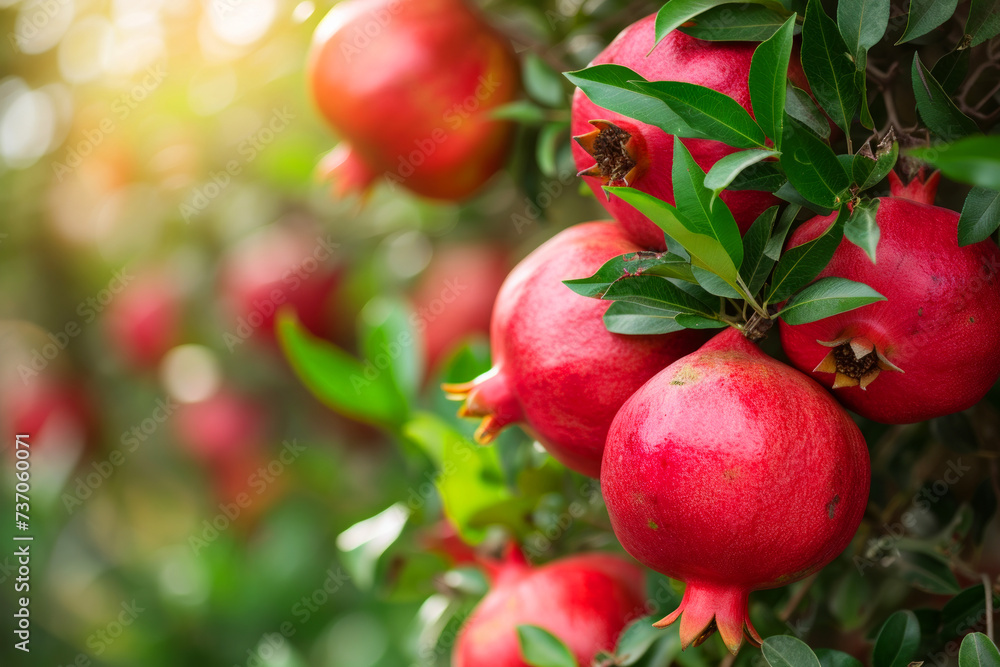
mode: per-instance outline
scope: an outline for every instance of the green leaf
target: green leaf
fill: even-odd
[[[852,656],[842,652],[825,648],[815,650],[816,655],[820,662],[821,667],[863,667],[862,663]]]
[[[965,634],[985,617],[986,611],[986,593],[983,585],[979,584],[965,589],[948,601],[942,609],[942,639],[946,640]],[[1000,596],[992,595],[993,608],[1000,607]]]
[[[970,11],[965,27],[965,33],[971,40],[968,47],[974,47],[990,39],[1000,33],[1000,0],[972,0]]]
[[[921,119],[930,130],[948,141],[952,141],[980,131],[974,121],[963,113],[947,94],[941,85],[925,67],[915,52],[911,70],[912,84],[916,101],[916,107]]]
[[[855,309],[886,298],[867,285],[840,277],[827,277],[809,285],[789,300],[778,314],[787,324],[796,325],[812,322]]]
[[[733,287],[737,285],[737,267],[727,249],[718,239],[694,228],[694,225],[683,216],[671,205],[651,195],[631,188],[621,187],[606,187],[606,191],[618,196],[656,224],[679,243],[689,254],[693,264],[717,274]],[[742,253],[741,246],[738,252]]]
[[[829,121],[816,106],[813,100],[807,92],[789,83],[786,92],[785,111],[794,118],[808,127],[823,139],[828,139],[831,132]]]
[[[709,41],[749,41],[758,42],[768,39],[780,28],[788,17],[788,13],[760,5],[742,3],[738,5],[723,5],[707,10],[694,18],[694,25],[686,25],[680,28],[681,32],[698,39]]]
[[[704,186],[713,191],[713,196],[717,196],[720,192],[728,187],[745,169],[770,157],[774,157],[781,154],[771,150],[751,149],[730,154],[718,160],[711,168],[704,179]]]
[[[636,277],[614,283],[609,287],[603,298],[608,300],[629,302],[675,313],[702,313],[710,316],[714,314],[702,303],[667,279],[654,276],[636,276]]]
[[[375,360],[387,350],[398,350],[398,353],[390,355],[389,363],[382,372],[394,382],[407,400],[415,399],[424,378],[424,363],[421,345],[417,343],[418,337],[411,323],[413,313],[407,305],[399,300],[382,297],[376,297],[365,306],[362,347],[366,359]]]
[[[681,133],[685,137],[692,132],[681,119],[663,102],[638,91],[631,81],[643,81],[643,77],[626,67],[612,64],[601,64],[577,71],[565,73],[566,78],[581,89],[591,101],[597,105],[623,115],[660,128],[671,134]]]
[[[566,106],[566,96],[563,86],[563,78],[535,53],[529,51],[526,55],[523,62],[523,82],[525,89],[531,98],[545,105],[557,108]]]
[[[939,58],[931,70],[932,76],[937,80],[948,95],[952,95],[957,91],[967,75],[971,57],[971,51],[966,49],[952,51]],[[1000,0],[989,0],[995,2],[1000,6]]]
[[[698,285],[711,295],[719,296],[727,298],[740,299],[744,297],[732,286],[731,286],[718,276],[711,272],[696,266],[692,267],[692,273],[696,280]]]
[[[660,253],[649,251],[640,251],[617,256],[607,261],[590,277],[565,280],[562,282],[576,293],[586,297],[601,298],[612,284],[617,281],[648,273],[666,277],[674,277],[686,280],[693,280],[688,260],[669,253]]]
[[[678,313],[675,318],[678,324],[689,329],[709,329],[726,328],[728,324],[716,318],[710,318],[688,313]]]
[[[482,447],[470,441],[439,417],[429,413],[419,413],[403,425],[402,436],[424,450],[442,472],[434,477],[435,486],[439,493],[445,514],[466,541],[478,545],[488,533],[484,527],[474,525],[473,520],[480,513],[492,507],[509,502],[515,496],[504,484],[497,448]]]
[[[777,303],[784,300],[815,279],[830,261],[843,236],[843,227],[849,214],[847,207],[843,207],[827,229],[815,239],[806,243],[787,249],[779,261],[774,273],[767,298],[768,303]]]
[[[777,227],[774,231],[764,250],[765,255],[776,262],[780,259],[781,253],[784,245],[785,239],[796,217],[802,208],[797,205],[793,204],[786,207],[778,221]]]
[[[632,84],[639,90],[662,101],[688,125],[699,137],[716,140],[737,148],[766,148],[766,138],[764,133],[746,110],[731,97],[707,87],[684,82],[670,81],[659,81],[655,82],[637,81]]]
[[[766,638],[761,647],[763,656],[770,667],[821,667],[819,660],[815,654],[804,642],[790,635],[779,635]]]
[[[967,197],[963,206],[958,226],[958,238],[960,246],[965,246],[982,241],[990,237],[1000,226],[1000,192],[975,186]]]
[[[976,632],[966,636],[961,645],[959,653],[959,667],[1000,667],[1000,652],[992,641],[984,633]]]
[[[655,21],[655,43],[658,44],[665,36],[685,23],[705,11],[724,4],[732,3],[734,0],[670,0],[658,11]],[[757,0],[754,4],[759,4],[778,12],[785,11],[780,3],[767,0]]]
[[[522,654],[524,661],[533,667],[578,667],[577,661],[565,644],[545,629],[534,625],[518,625],[517,631]]]
[[[837,6],[837,24],[848,50],[853,56],[858,71],[864,71],[867,51],[881,40],[887,28],[890,14],[890,0],[840,0]]]
[[[741,277],[748,288],[750,296],[755,296],[763,285],[774,264],[774,260],[767,256],[765,252],[777,216],[778,206],[772,206],[762,213],[754,222],[743,237],[744,249],[744,260],[740,270]]]
[[[653,623],[660,619],[648,616],[634,621],[623,630],[617,642],[615,653],[617,660],[615,664],[627,667],[636,663],[645,655],[656,641],[662,638],[664,633],[658,628],[653,627]]]
[[[873,263],[877,263],[876,256],[876,250],[880,235],[880,230],[876,218],[879,202],[878,198],[860,202],[856,205],[845,225],[844,234],[849,241],[864,250]]]
[[[957,0],[910,0],[906,29],[896,44],[897,45],[910,41],[926,34],[946,21],[953,15],[957,6]]]
[[[911,149],[907,153],[935,166],[947,177],[953,180],[989,189],[1000,190],[1000,135],[967,137],[949,145]]]
[[[376,425],[389,426],[399,425],[407,419],[409,408],[405,399],[389,374],[359,360],[328,342],[313,336],[290,311],[284,310],[278,316],[276,330],[281,347],[292,369],[311,393],[333,410],[357,420]]]
[[[503,120],[509,120],[528,125],[542,125],[546,120],[548,115],[547,111],[528,100],[517,100],[495,108],[490,111],[490,117],[494,119]]]
[[[763,42],[756,48],[752,57],[748,81],[751,103],[757,122],[767,136],[774,140],[776,148],[780,149],[788,73],[796,15],[793,14],[772,37]]]
[[[762,162],[750,165],[737,174],[725,189],[736,191],[755,190],[773,192],[780,188],[788,180],[785,176],[776,162]]]
[[[882,626],[876,638],[873,656],[873,667],[906,667],[915,656],[919,647],[921,638],[919,621],[914,613],[908,610],[901,610],[892,614]]]
[[[728,207],[724,202],[714,202],[714,193],[704,185],[706,175],[694,160],[691,154],[679,138],[675,136],[674,141],[672,172],[673,190],[675,206],[691,231],[711,237],[719,241],[729,255],[735,267],[739,267],[742,261],[742,243],[739,229]]]
[[[895,165],[898,155],[898,143],[893,143],[890,150],[877,156],[875,160],[858,153],[853,158],[851,170],[854,182],[859,186],[859,190],[864,190],[873,187],[883,180]]]
[[[915,551],[901,551],[901,557],[899,561],[901,578],[908,583],[919,590],[934,594],[943,595],[956,594],[960,591],[960,587],[947,559],[935,553],[923,553]]]
[[[808,200],[827,208],[837,208],[843,201],[850,183],[850,179],[833,150],[828,145],[790,116],[786,116],[781,163],[791,184]]]
[[[603,318],[605,326],[610,332],[615,333],[633,335],[651,335],[668,333],[681,330],[686,328],[675,321],[677,313],[623,301],[616,301],[610,305]]]
[[[853,56],[840,33],[835,22],[825,13],[819,0],[808,0],[802,32],[801,61],[809,84],[820,105],[834,122],[848,133],[851,122],[860,102],[860,93]]]
[[[773,194],[778,198],[790,203],[809,209],[818,215],[828,215],[833,212],[834,208],[825,207],[812,202],[801,194],[790,182],[786,182]]]
[[[558,172],[557,157],[559,146],[569,126],[567,122],[562,121],[545,124],[540,130],[536,146],[536,160],[542,173],[549,177],[556,177]]]

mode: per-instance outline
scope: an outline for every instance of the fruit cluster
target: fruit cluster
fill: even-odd
[[[650,569],[687,583],[682,603],[657,626],[679,622],[682,646],[697,645],[717,630],[733,654],[745,640],[762,641],[749,619],[748,594],[805,579],[836,558],[852,540],[869,500],[870,464],[866,442],[848,411],[885,424],[913,423],[965,410],[980,400],[1000,375],[1000,251],[991,239],[958,245],[959,214],[933,205],[938,176],[920,173],[907,184],[891,168],[898,152],[889,134],[875,152],[868,146],[853,156],[851,178],[826,200],[779,155],[809,155],[824,134],[838,133],[843,110],[819,118],[818,129],[764,105],[753,83],[769,62],[771,75],[812,105],[811,77],[793,37],[794,15],[765,43],[702,41],[677,28],[658,38],[655,14],[628,26],[573,82],[598,81],[597,71],[616,73],[664,104],[634,107],[634,115],[603,107],[608,87],[580,85],[572,102],[573,156],[580,174],[615,221],[580,223],[550,238],[516,266],[496,296],[490,330],[493,367],[479,378],[443,386],[448,396],[463,401],[460,415],[482,418],[475,437],[484,444],[517,423],[568,468],[599,480],[615,534],[625,550]],[[380,63],[377,49],[356,53],[344,47],[371,6],[394,5],[356,0],[339,4],[320,32],[311,72],[321,108],[345,139],[327,168],[341,190],[369,184],[376,173],[427,196],[458,200],[482,184],[499,167],[509,127],[484,113],[516,95],[515,61],[498,36],[456,0],[403,4],[378,39],[405,39],[422,58]],[[563,639],[581,664],[589,664],[645,606],[638,569],[616,557],[588,554],[531,570],[516,558],[493,571],[494,588],[469,621],[454,651],[454,665],[523,665],[515,627],[539,624]],[[793,226],[801,206],[788,206],[773,234],[779,200],[769,178],[785,170],[791,191],[831,212]],[[468,117],[446,128],[453,101],[471,97],[492,71],[499,81]],[[422,114],[406,125],[387,123],[386,99],[401,100],[420,91]],[[733,113],[717,137],[696,124],[712,113],[705,99]],[[788,366],[757,346],[776,322]],[[864,201],[857,192],[889,176],[890,196]],[[875,234],[844,233],[865,214]],[[740,170],[755,165],[761,173],[737,187]],[[366,62],[364,68],[334,66],[347,55]],[[434,67],[461,52],[461,68]],[[733,169],[728,179],[717,178],[716,164]],[[481,40],[471,60],[464,55],[471,40]],[[410,170],[414,146],[423,164]],[[807,26],[830,19],[806,16]]]

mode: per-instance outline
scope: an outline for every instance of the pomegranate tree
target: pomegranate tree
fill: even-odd
[[[316,29],[308,71],[311,94],[324,117],[341,137],[341,144],[322,160],[320,174],[332,180],[338,195],[365,191],[376,179],[383,178],[391,185],[400,184],[419,195],[444,200],[462,200],[483,185],[503,164],[510,146],[512,125],[491,118],[490,111],[512,100],[519,89],[519,69],[508,42],[463,0],[350,0],[337,4]]]

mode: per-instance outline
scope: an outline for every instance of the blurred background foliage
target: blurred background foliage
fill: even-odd
[[[510,265],[558,229],[599,216],[597,203],[582,195],[568,151],[568,84],[556,72],[584,67],[622,27],[659,8],[657,3],[620,0],[493,0],[479,4],[523,59],[524,99],[502,111],[520,122],[509,168],[462,206],[430,203],[383,184],[365,201],[334,202],[312,173],[319,158],[335,144],[307,99],[303,68],[313,28],[333,3],[287,0],[0,0],[0,212],[0,391],[5,507],[14,506],[9,474],[14,431],[33,433],[31,662],[2,642],[3,664],[337,666],[446,665],[456,629],[487,584],[471,563],[470,545],[494,552],[513,534],[534,563],[587,549],[618,549],[595,482],[568,472],[515,429],[486,450],[471,445],[472,424],[458,420],[437,384],[466,380],[489,367],[485,335],[493,296]],[[1000,571],[1000,535],[997,524],[998,392],[968,413],[911,426],[863,425],[876,464],[870,510],[853,546],[815,580],[754,595],[751,612],[763,635],[786,633],[863,656],[890,613],[911,608],[920,627],[921,656],[947,652],[950,641],[985,622],[982,574],[994,582]],[[715,639],[681,656],[671,640],[640,664],[718,665],[725,651]],[[278,319],[285,347],[310,364],[292,369],[271,330],[275,308],[260,307],[275,290],[293,306]],[[0,616],[12,612],[13,558],[0,555]],[[664,608],[677,601],[678,585],[653,576],[651,599]],[[735,664],[759,664],[760,652],[746,648]],[[360,401],[357,382],[381,387]]]

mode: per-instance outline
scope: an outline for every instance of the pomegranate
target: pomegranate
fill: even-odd
[[[413,309],[425,326],[423,336],[428,368],[433,369],[444,356],[460,341],[476,334],[488,335],[492,305],[510,267],[509,253],[503,248],[482,243],[462,243],[442,247],[435,250],[431,264],[420,278],[412,295]]]
[[[581,176],[613,217],[623,225],[632,239],[646,249],[665,250],[664,234],[658,226],[619,198],[605,196],[603,185],[629,185],[673,204],[672,165],[674,138],[660,129],[597,106],[578,88],[572,102],[573,155]],[[698,84],[729,95],[752,113],[748,82],[751,59],[757,44],[750,42],[708,42],[696,39],[676,30],[670,33],[649,53],[654,44],[655,14],[642,19],[625,29],[591,64],[615,64],[628,67],[650,81],[669,80]],[[779,202],[772,194],[760,191],[724,191],[720,196],[731,210],[741,230],[745,232],[761,212]],[[683,142],[699,166],[706,171],[720,159],[738,150],[716,141],[684,138]],[[799,87],[808,87],[795,50],[789,68],[789,76]]]
[[[137,368],[153,368],[165,353],[180,343],[181,311],[180,296],[174,282],[164,272],[150,271],[137,277],[109,306],[107,313],[108,336],[113,347],[120,352],[128,363]]]
[[[89,447],[96,445],[98,430],[97,412],[88,392],[88,388],[72,378],[51,375],[47,377],[39,376],[24,384],[19,382],[5,385],[0,392],[0,419],[4,443],[13,443],[16,435],[29,435],[32,451],[49,450],[68,457],[76,457]],[[9,451],[12,457],[15,449],[11,446]]]
[[[337,4],[318,26],[314,37],[308,73],[312,94],[322,114],[342,138],[342,143],[320,163],[320,174],[334,180],[338,195],[365,190],[380,175],[421,195],[444,200],[461,200],[480,187],[503,165],[510,143],[511,123],[490,119],[491,110],[513,100],[519,89],[519,67],[508,42],[462,0],[349,0]]]
[[[465,401],[460,415],[484,417],[475,437],[482,443],[490,442],[506,425],[521,421],[555,458],[574,470],[593,477],[598,477],[604,444],[612,419],[625,400],[656,372],[699,346],[705,339],[704,331],[687,330],[656,336],[635,336],[610,333],[601,318],[611,303],[574,294],[560,281],[592,275],[609,258],[640,250],[617,224],[595,221],[570,227],[543,244],[517,265],[503,284],[494,306],[491,327],[492,369],[469,383],[443,386],[446,392]]]
[[[863,250],[844,239],[820,277],[836,276],[864,282],[888,299],[816,322],[793,326],[779,323],[783,348],[794,365],[829,387],[846,407],[869,419],[885,423],[913,423],[963,410],[977,403],[1000,376],[1000,250],[991,239],[960,248],[957,241],[958,213],[931,205],[937,185],[936,174],[924,182],[921,176],[904,186],[898,176],[890,174],[891,197],[880,198],[876,218],[881,234],[874,265]],[[811,240],[829,225],[831,217],[817,217],[805,223],[791,235],[790,248]]]
[[[230,389],[223,389],[212,396],[200,402],[184,404],[177,408],[173,423],[176,435],[182,444],[195,459],[214,465],[224,465],[228,462],[239,459],[247,452],[256,448],[264,442],[267,429],[267,419],[261,405],[255,401]]]
[[[224,335],[224,342],[231,351],[250,338],[274,341],[273,328],[276,312],[287,303],[294,309],[303,325],[315,335],[336,340],[341,334],[334,312],[337,290],[341,282],[343,272],[336,259],[337,245],[323,235],[292,225],[274,225],[253,234],[228,251],[222,262],[221,275],[222,291],[231,319]]]
[[[698,645],[717,629],[727,647],[735,654],[746,637],[761,642],[747,612],[749,592],[781,586],[806,577],[834,559],[851,541],[866,507],[871,472],[865,439],[850,417],[822,387],[806,376],[764,354],[735,329],[729,329],[653,377],[624,404],[610,428],[600,481],[614,531],[626,550],[650,568],[687,583],[682,603],[656,626],[663,627],[680,619],[681,646]]]
[[[494,571],[492,590],[483,598],[461,630],[452,657],[453,667],[477,667],[483,665],[498,667],[528,667],[522,656],[516,627],[523,624],[540,626],[562,640],[582,665],[590,665],[596,653],[603,650],[613,650],[619,635],[628,623],[645,613],[644,573],[638,566],[613,555],[594,553],[566,558],[538,568],[531,568],[518,551]]]

